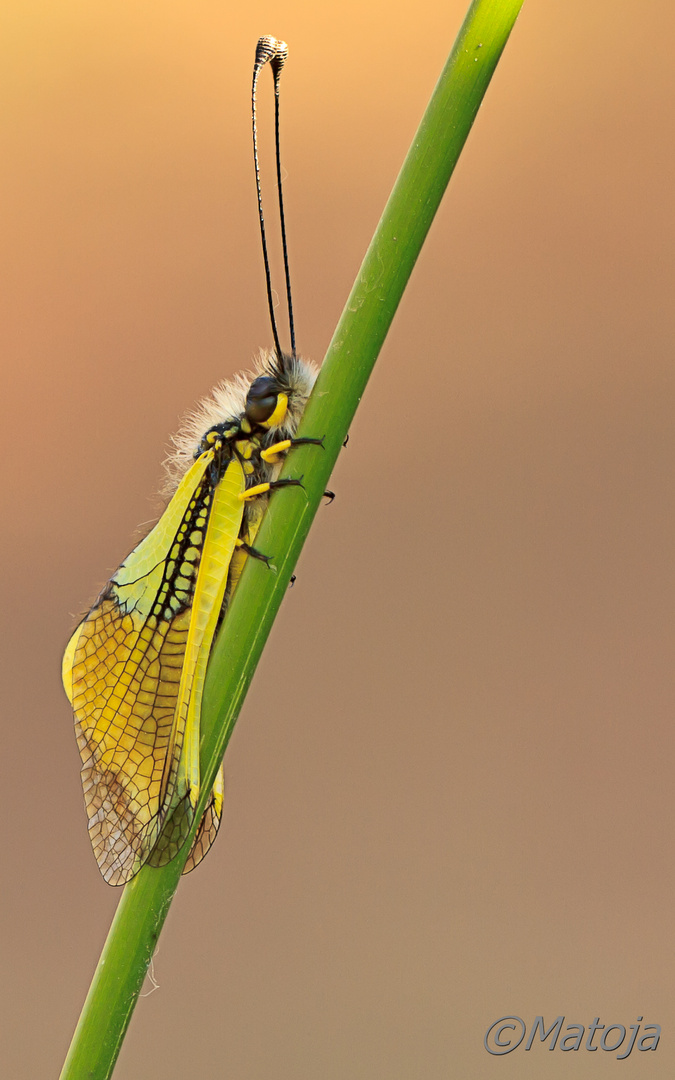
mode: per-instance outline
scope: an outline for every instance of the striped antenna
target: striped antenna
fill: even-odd
[[[277,357],[281,359],[281,350],[274,308],[269,259],[262,201],[258,147],[256,105],[256,96],[259,74],[266,63],[270,63],[274,79],[275,109],[275,139],[277,180],[282,241],[292,356],[296,356],[295,336],[286,233],[281,174],[279,111],[280,91],[280,75],[288,54],[287,44],[271,36],[262,36],[257,43],[252,82],[252,118],[254,161],[261,237],[265,270],[269,312]]]

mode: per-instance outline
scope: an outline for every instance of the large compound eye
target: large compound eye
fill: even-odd
[[[270,418],[274,412],[277,405],[278,391],[274,380],[267,376],[260,376],[254,380],[250,387],[247,395],[245,411],[247,417],[253,424],[262,424]]]

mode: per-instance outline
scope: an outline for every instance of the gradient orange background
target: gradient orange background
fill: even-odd
[[[138,1004],[115,1080],[208,1076],[228,1080],[441,1080],[458,1077],[672,1076],[675,1069],[673,987],[673,382],[673,8],[671,2],[525,2],[333,477],[337,500],[317,520],[228,752],[226,815],[214,852],[180,888],[153,966],[159,988]],[[463,17],[466,2],[391,3],[25,2],[5,13],[2,51],[4,252],[3,308],[3,632],[4,1076],[17,1080],[57,1076],[119,895],[101,881],[87,840],[71,714],[59,681],[61,654],[76,617],[128,551],[138,525],[152,518],[169,434],[191,402],[269,343],[249,142],[249,80],[257,35],[273,32],[290,43],[282,110],[289,224],[299,340],[304,354],[320,359],[414,130]],[[512,1011],[526,1019],[663,1024],[657,1053],[551,1053],[542,1045],[498,1059],[486,1054],[482,1037],[493,1020]]]

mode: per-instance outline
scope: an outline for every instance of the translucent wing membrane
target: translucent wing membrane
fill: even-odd
[[[226,586],[229,567],[242,520],[243,471],[238,461],[233,459],[215,489],[209,477],[214,451],[205,452],[186,474],[160,521],[124,562],[71,639],[64,658],[64,684],[73,705],[77,738],[83,762],[82,775],[91,841],[102,875],[111,885],[127,882],[147,860],[158,866],[175,856],[190,829],[199,792],[199,721],[206,664]],[[185,869],[197,865],[216,836],[222,806],[222,780],[218,778]]]
[[[198,865],[207,853],[216,838],[221,821],[224,791],[223,765],[221,765],[213,788],[184,868],[182,873],[187,874]]]

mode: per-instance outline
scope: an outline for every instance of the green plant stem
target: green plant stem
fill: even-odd
[[[474,0],[422,119],[335,332],[298,434],[325,436],[325,449],[303,446],[289,454],[282,475],[303,476],[304,489],[286,488],[274,495],[255,544],[273,557],[274,571],[249,558],[214,647],[209,664],[203,705],[201,755],[203,786],[195,820],[199,819],[268,634],[343,442],[418,255],[514,23],[524,0]],[[161,870],[145,866],[124,890],[64,1065],[60,1080],[103,1080],[110,1077],[190,846],[187,842],[180,855]]]

